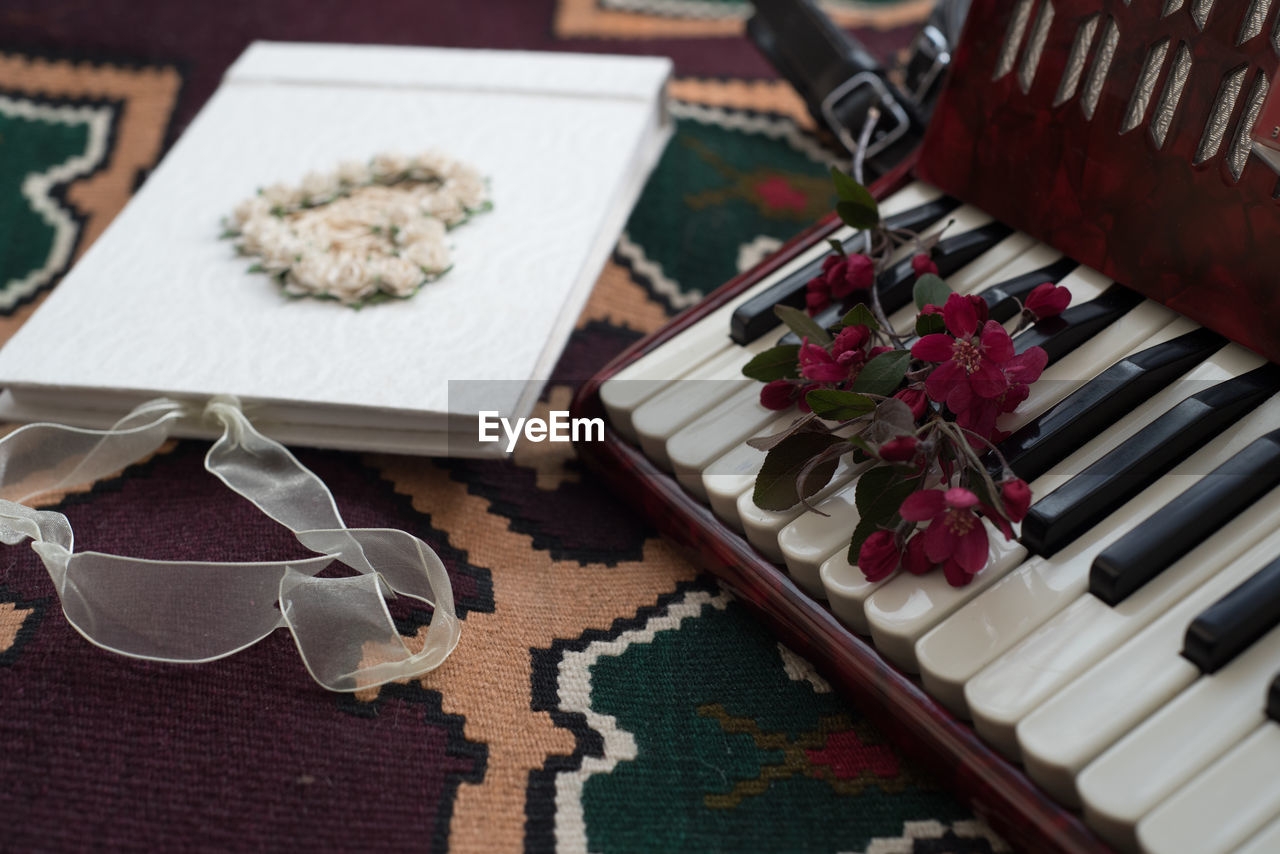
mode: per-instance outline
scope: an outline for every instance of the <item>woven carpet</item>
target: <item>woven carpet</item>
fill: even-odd
[[[990,852],[1004,846],[955,799],[906,762],[812,667],[766,633],[730,595],[684,560],[627,506],[592,480],[563,445],[533,445],[503,464],[303,451],[298,456],[328,483],[350,525],[404,528],[436,547],[451,573],[463,626],[462,642],[448,663],[422,680],[349,696],[326,693],[308,678],[287,634],[279,632],[243,654],[197,667],[143,663],[107,654],[84,641],[65,621],[44,570],[28,546],[0,548],[0,846],[9,850],[312,850],[751,851]],[[732,0],[537,0],[362,4],[295,0],[180,4],[158,0],[6,0],[0,23],[0,341],[16,329],[113,218],[213,90],[225,68],[252,38],[652,53],[674,57],[676,135],[645,190],[544,395],[541,407],[564,409],[574,386],[614,355],[821,215],[831,203],[823,173],[831,157],[795,99],[741,36],[746,4]],[[48,500],[74,523],[79,548],[175,559],[254,560],[294,555],[297,542],[202,472],[203,442],[178,442],[118,475]],[[903,48],[925,8],[921,2],[833,2],[832,13],[885,56]],[[408,612],[399,623],[406,635],[421,631],[424,617]]]

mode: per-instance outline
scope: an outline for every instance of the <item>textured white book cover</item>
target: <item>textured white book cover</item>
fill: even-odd
[[[124,211],[0,353],[0,375],[11,416],[63,418],[86,424],[110,423],[137,401],[164,394],[198,402],[217,394],[235,394],[267,421],[281,423],[284,441],[340,447],[440,452],[451,381],[498,381],[482,408],[526,415],[537,383],[551,368],[665,138],[661,93],[671,67],[666,59],[405,48],[256,43],[232,66],[223,84]],[[354,310],[336,302],[290,298],[220,236],[222,217],[261,187],[390,150],[410,154],[434,147],[476,166],[490,181],[493,209],[449,233],[455,268],[411,297]]]

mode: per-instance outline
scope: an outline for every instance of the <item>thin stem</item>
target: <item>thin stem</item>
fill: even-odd
[[[865,153],[870,142],[871,135],[880,116],[879,106],[872,106],[868,112],[859,136],[854,154],[852,166],[852,175],[857,182],[864,185],[863,172]]]

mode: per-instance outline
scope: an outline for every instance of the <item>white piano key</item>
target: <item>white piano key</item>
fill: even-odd
[[[1262,699],[1280,656],[1280,629],[1274,629],[1216,674],[1201,678],[1083,770],[1077,782],[1087,822],[1106,839],[1123,848],[1136,847],[1135,827],[1140,819],[1266,721]]]
[[[751,489],[765,458],[765,453],[751,447],[743,442],[708,466],[703,475],[703,489],[707,501],[716,515],[737,530],[742,531],[742,521],[738,511],[738,500],[743,493]],[[789,413],[780,416],[760,430],[757,435],[764,436],[776,434],[791,424],[798,413]]]
[[[678,482],[699,499],[705,501],[708,497],[703,481],[703,472],[729,450],[755,435],[779,416],[777,412],[766,408],[759,401],[761,384],[752,382],[706,413],[696,418],[678,431],[667,442],[667,454]]]
[[[1280,816],[1277,816],[1266,825],[1256,834],[1238,848],[1235,854],[1274,854],[1280,850]]]
[[[1015,728],[1024,717],[1068,682],[1146,626],[1280,524],[1280,508],[1261,502],[1246,511],[1114,608],[1087,593],[1089,565],[1100,550],[1272,427],[1280,415],[1280,398],[1273,398],[1116,512],[1102,527],[1107,532],[1082,553],[1070,548],[1076,561],[1057,565],[1057,569],[1076,568],[1076,584],[1068,585],[1060,576],[1051,592],[1057,595],[1070,588],[1079,592],[1068,605],[977,674],[965,687],[965,698],[979,734],[1013,757],[1018,756]],[[1038,566],[1054,565],[1052,560]]]
[[[1033,557],[922,639],[919,651],[925,689],[960,714],[969,715],[968,685],[978,672],[1087,591],[1089,569],[1095,556],[1210,469],[1202,462],[1226,447],[1240,448],[1221,436],[1208,446],[1219,451],[1201,451],[1051,558]],[[1242,374],[1262,363],[1260,358],[1240,347],[1228,346],[1160,392],[1031,485],[1034,496],[1043,497],[1126,440],[1176,404],[1212,383]],[[1014,719],[1000,740],[1004,750],[1017,753],[1012,730]],[[1257,412],[1270,411],[1266,403],[1241,423],[1258,424]]]
[[[1186,629],[1196,616],[1272,560],[1280,550],[1280,530],[1270,534],[1124,644],[1032,712],[1017,725],[1016,734],[1027,773],[1057,799],[1070,806],[1080,806],[1075,781],[1082,768],[1201,676],[1198,668],[1180,654]]]
[[[631,416],[636,408],[667,385],[723,352],[738,347],[729,337],[730,319],[738,306],[829,252],[830,248],[825,241],[816,244],[778,270],[662,345],[621,370],[601,386],[600,396],[612,425],[624,436],[635,441],[636,435]],[[881,214],[888,216],[933,200],[941,195],[940,191],[921,182],[914,182],[880,203]],[[846,240],[855,233],[852,229],[842,228],[832,235],[833,239]]]
[[[951,587],[941,571],[936,570],[923,576],[900,573],[869,596],[864,606],[865,615],[874,644],[880,653],[904,670],[913,673],[919,670],[914,648],[919,638],[938,622],[1000,578],[1023,560],[1028,552],[1016,541],[1008,541],[988,522],[984,521],[988,534],[989,552],[987,564],[966,587]]]
[[[870,628],[865,617],[865,602],[871,594],[892,579],[893,575],[876,582],[869,582],[860,569],[848,561],[846,552],[838,552],[830,557],[820,568],[819,578],[830,609],[841,621],[853,631],[864,636],[870,635]]]
[[[1192,851],[1202,854],[1228,854],[1264,827],[1267,822],[1280,813],[1280,726],[1268,720],[1220,759],[1163,802],[1138,823],[1137,836],[1142,849],[1150,854],[1175,854]]]
[[[740,369],[744,360],[739,352],[729,349],[663,389],[636,408],[632,414],[632,425],[642,450],[648,458],[664,469],[671,470],[671,464],[666,449],[667,439],[682,427],[700,414],[731,395],[748,387],[753,382],[741,376]]]

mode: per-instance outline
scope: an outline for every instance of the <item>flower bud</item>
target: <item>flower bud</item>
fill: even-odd
[[[1059,315],[1071,302],[1071,292],[1066,288],[1047,282],[1036,287],[1028,295],[1024,304],[1024,308],[1035,316],[1037,320],[1041,320]]]
[[[1032,495],[1029,487],[1025,481],[1016,478],[1001,483],[1001,497],[1006,513],[1013,522],[1021,522],[1026,516],[1032,501]]]
[[[914,436],[899,436],[879,446],[879,455],[882,460],[893,462],[902,462],[911,460],[915,455],[920,441]]]
[[[935,564],[926,557],[924,550],[924,538],[922,534],[917,534],[908,543],[902,559],[902,569],[915,575],[922,575],[932,570]]]
[[[796,400],[792,384],[783,378],[769,382],[762,387],[760,393],[760,402],[765,408],[776,411],[788,408]]]
[[[912,259],[912,267],[914,272],[917,277],[927,274],[931,274],[938,275],[939,269],[928,254],[921,253],[915,255]]]
[[[832,295],[835,299],[842,299],[856,290],[865,290],[871,288],[874,282],[875,271],[872,261],[861,253],[847,256],[834,265],[824,274]]]
[[[902,401],[910,407],[913,417],[917,420],[921,418],[926,412],[928,405],[928,401],[927,394],[922,389],[905,388],[895,393],[893,397]]]
[[[868,581],[875,582],[884,579],[896,569],[900,560],[900,555],[892,533],[887,531],[875,531],[864,541],[859,552],[858,565]]]

